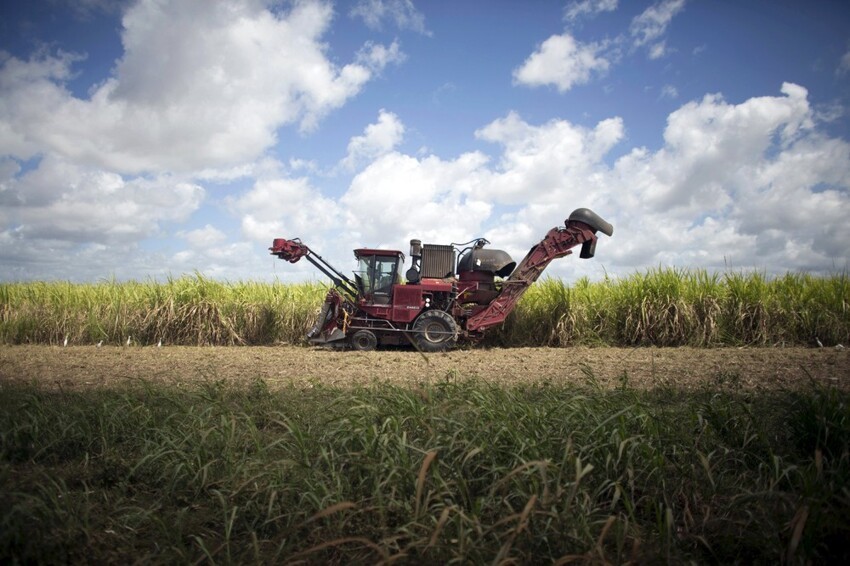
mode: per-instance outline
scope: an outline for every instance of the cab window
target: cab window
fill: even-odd
[[[376,302],[389,302],[393,285],[400,282],[399,262],[397,257],[371,255],[358,257],[358,268],[355,272],[355,278],[362,295],[368,299],[372,299]]]

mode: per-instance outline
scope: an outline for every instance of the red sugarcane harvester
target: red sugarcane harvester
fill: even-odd
[[[411,343],[422,352],[437,352],[451,348],[460,340],[479,340],[488,328],[503,323],[522,295],[539,277],[552,260],[571,254],[571,248],[581,244],[580,258],[593,258],[599,232],[611,236],[614,228],[590,209],[580,208],[570,214],[563,228],[555,227],[538,243],[533,246],[518,266],[505,251],[485,248],[489,241],[480,238],[464,244],[434,245],[411,240],[412,267],[405,274],[406,282],[402,282],[401,272],[405,255],[397,250],[355,249],[354,254],[358,264],[352,281],[297,239],[274,239],[270,253],[294,264],[304,257],[332,280],[335,286],[328,292],[317,321],[306,337],[314,344],[347,345],[357,350],[373,350],[379,345],[397,345]]]

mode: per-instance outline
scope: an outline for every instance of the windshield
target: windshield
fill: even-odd
[[[355,272],[355,278],[360,291],[363,296],[368,298],[372,295],[390,297],[392,285],[400,282],[400,267],[397,257],[379,256],[370,255],[360,257],[358,261],[358,268]]]

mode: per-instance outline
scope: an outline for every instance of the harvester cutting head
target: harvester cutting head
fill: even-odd
[[[280,238],[273,239],[273,245],[269,249],[272,255],[276,255],[281,259],[294,263],[298,262],[301,258],[307,255],[310,251],[308,247],[302,243],[298,238],[291,240]]]

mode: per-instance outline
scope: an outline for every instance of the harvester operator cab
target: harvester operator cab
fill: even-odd
[[[359,249],[354,251],[358,266],[354,274],[359,295],[369,304],[388,305],[392,303],[392,286],[401,282],[401,269],[404,262],[404,255],[401,251],[389,250]]]

